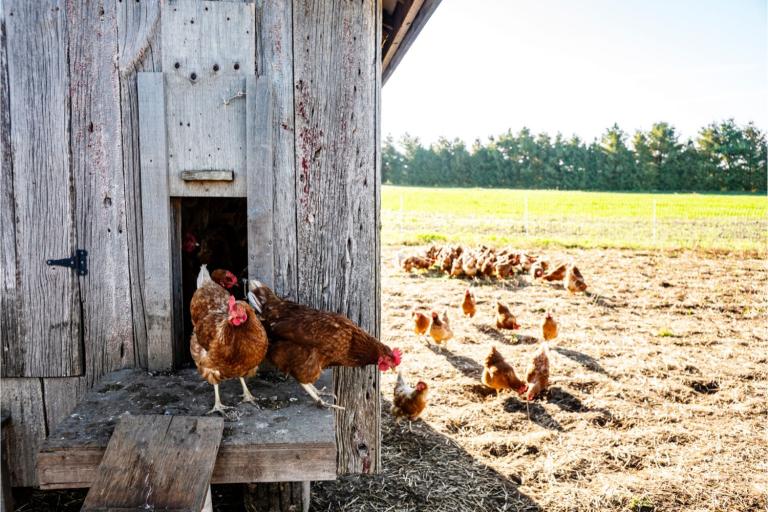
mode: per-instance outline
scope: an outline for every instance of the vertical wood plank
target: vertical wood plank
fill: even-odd
[[[182,262],[182,245],[183,241],[182,228],[182,211],[181,198],[171,198],[171,227],[172,237],[170,246],[171,250],[172,280],[172,292],[171,296],[173,325],[172,327],[173,339],[168,341],[172,343],[173,361],[174,367],[179,367],[182,362],[189,359],[189,341],[184,339],[184,328]]]
[[[162,73],[139,73],[138,75],[142,206],[144,223],[143,238],[144,260],[144,289],[148,346],[148,369],[161,370],[172,368],[173,362],[172,330],[173,320],[171,270],[171,222],[168,189],[165,114],[165,96],[164,79]]]
[[[310,305],[343,313],[371,333],[378,334],[377,254],[376,165],[377,50],[379,43],[376,39],[379,4],[374,2],[295,0],[293,22],[296,144],[298,263],[302,271],[299,276],[299,300]],[[334,390],[345,410],[337,413],[338,471],[370,473],[379,468],[379,404],[378,377],[375,367],[334,370]]]
[[[376,269],[374,273],[375,279],[375,323],[373,335],[381,338],[381,276],[380,272],[381,264],[381,182],[382,177],[381,150],[381,108],[382,68],[382,49],[379,43],[382,39],[383,19],[383,9],[382,0],[374,0],[376,19],[374,23],[375,29],[374,42],[376,49],[376,56],[374,62],[375,82],[374,86],[375,116],[374,126],[375,132],[375,141],[374,145],[375,155],[375,178],[374,182],[375,190],[374,223]],[[375,416],[371,420],[375,425],[377,435],[375,441],[375,452],[381,454],[381,402],[377,399]],[[377,457],[373,471],[379,473],[383,467],[381,457]],[[375,390],[380,390],[380,374],[375,371]]]
[[[0,360],[4,359],[5,353],[18,345],[17,337],[18,331],[18,302],[16,284],[16,254],[15,209],[11,144],[10,139],[11,122],[10,113],[10,98],[7,55],[7,39],[5,17],[5,11],[0,4]],[[5,368],[5,363],[0,363],[1,368]]]
[[[97,2],[77,0],[68,2],[66,7],[69,24],[69,51],[71,118],[71,151],[76,203],[77,246],[89,250],[89,274],[80,280],[87,383],[91,386],[105,373],[134,363],[133,329],[128,258],[128,236],[125,230],[126,210],[120,127],[120,97],[118,71],[115,62],[117,39],[116,0]]]
[[[43,395],[45,411],[46,426],[49,433],[64,419],[68,416],[80,401],[89,387],[86,377],[66,377],[64,378],[49,378],[43,379]]]
[[[147,368],[147,331],[144,302],[144,275],[140,165],[137,71],[161,71],[160,34],[160,2],[139,2],[123,1],[117,3],[118,60],[119,70],[122,131],[122,165],[124,181],[126,209],[125,230],[128,236],[128,250],[132,316],[133,320],[134,350],[136,366]]]
[[[12,486],[37,486],[37,477],[35,467],[36,454],[40,445],[47,435],[43,402],[43,392],[41,378],[5,378],[2,383],[2,393],[0,401],[2,408],[11,414],[11,423],[9,431],[11,453],[9,454],[11,462],[11,471],[10,478]]]
[[[270,85],[272,102],[272,169],[274,188],[272,205],[274,230],[273,236],[274,288],[278,294],[294,300],[298,298],[297,246],[296,233],[296,182],[294,125],[293,42],[293,0],[256,0],[255,6],[256,22],[256,70],[259,81],[265,81]]]
[[[267,80],[248,77],[246,91],[247,157],[247,216],[249,277],[260,280],[270,286],[274,287],[273,206],[274,176],[273,129],[273,105],[271,87]]]
[[[73,179],[70,167],[70,115],[67,23],[63,0],[44,5],[18,0],[6,0],[3,5],[7,35],[7,60],[9,84],[9,107],[16,245],[17,303],[18,318],[16,336],[3,341],[2,376],[59,376],[80,375],[83,369],[80,311],[80,296],[76,274],[71,269],[46,266],[46,259],[69,257],[75,248],[74,203]],[[35,305],[46,304],[46,315],[35,315]]]

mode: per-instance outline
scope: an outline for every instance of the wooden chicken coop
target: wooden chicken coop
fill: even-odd
[[[379,335],[380,88],[440,2],[428,0],[266,0],[244,1],[160,0],[3,0],[0,5],[0,146],[2,157],[0,319],[4,455],[3,481],[14,487],[66,488],[100,486],[109,465],[133,434],[125,417],[160,425],[157,416],[170,416],[165,433],[185,428],[212,403],[211,389],[190,367],[188,306],[191,273],[199,268],[204,244],[244,276],[268,282],[281,295],[312,306],[343,313],[374,335]],[[312,406],[292,381],[276,378],[250,388],[265,401],[260,409],[249,410],[234,424],[199,423],[200,431],[213,432],[200,450],[212,460],[197,465],[200,481],[274,485],[283,507],[307,502],[308,481],[330,479],[341,473],[373,473],[380,468],[378,371],[373,366],[362,369],[338,369],[324,377],[345,410],[332,412]],[[236,388],[224,386],[223,400],[235,401]],[[85,507],[96,510],[91,493]]]

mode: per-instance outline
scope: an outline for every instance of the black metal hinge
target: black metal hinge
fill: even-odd
[[[73,257],[61,259],[49,259],[46,263],[50,266],[61,266],[75,269],[78,275],[83,276],[88,275],[88,260],[87,258],[88,254],[87,250],[77,249]]]

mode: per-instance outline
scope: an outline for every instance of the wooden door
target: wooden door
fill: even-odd
[[[81,305],[77,274],[70,268],[46,266],[46,259],[70,257],[76,249],[75,218],[75,194],[70,152],[71,114],[67,22],[64,9],[57,5],[43,6],[33,2],[8,2],[4,7],[6,51],[0,57],[0,95],[2,118],[0,125],[0,144],[2,151],[2,195],[0,199],[0,273],[1,277],[0,331],[2,377],[55,377],[79,375],[83,373],[83,349],[81,339]]]

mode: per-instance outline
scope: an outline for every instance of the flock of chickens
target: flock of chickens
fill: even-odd
[[[571,293],[584,292],[587,286],[579,269],[573,264],[552,265],[547,261],[532,255],[506,248],[500,250],[490,247],[482,246],[474,250],[466,250],[460,246],[452,247],[441,247],[431,246],[424,253],[405,257],[398,255],[398,263],[406,273],[416,269],[428,270],[434,267],[450,273],[451,277],[463,277],[478,278],[482,276],[503,279],[520,274],[529,274],[533,280],[564,281],[564,285]],[[541,324],[542,342],[534,354],[525,372],[525,380],[520,379],[514,369],[503,357],[496,348],[492,347],[484,362],[481,380],[486,387],[496,390],[497,394],[503,390],[513,390],[531,401],[549,386],[549,354],[548,342],[558,336],[559,327],[552,314],[547,313]],[[417,419],[426,406],[427,383],[419,381],[416,387],[410,388],[399,374],[391,413],[397,418]],[[441,349],[453,336],[447,311],[440,314],[433,310],[430,316],[416,309],[412,313],[413,331],[420,336],[427,336]],[[506,304],[496,301],[495,325],[497,329],[519,329],[520,325]],[[473,318],[477,311],[477,302],[469,287],[465,292],[460,308],[465,316]]]
[[[446,246],[440,247],[432,245],[422,253],[408,256],[398,254],[398,263],[404,271],[437,269],[456,278],[494,278],[502,280],[521,274],[531,273],[532,278],[550,282],[563,281],[566,288],[573,293],[586,291],[587,286],[581,273],[576,265],[563,263],[555,265],[535,255],[509,248],[497,249],[493,247],[481,246],[475,249],[466,249],[461,246]]]

